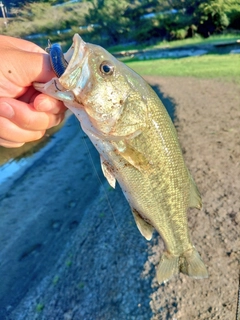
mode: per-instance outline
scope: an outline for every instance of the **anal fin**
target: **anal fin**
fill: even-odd
[[[136,209],[132,208],[132,212],[137,226],[140,232],[146,239],[147,240],[151,240],[152,238],[153,231],[154,229],[152,225],[151,225],[141,217]]]

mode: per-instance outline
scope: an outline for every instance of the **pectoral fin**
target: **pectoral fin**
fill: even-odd
[[[151,225],[147,222],[141,217],[136,209],[132,208],[132,212],[137,226],[140,232],[146,239],[147,240],[151,240],[153,231],[154,229],[152,225]]]
[[[125,141],[122,141],[118,142],[114,142],[114,144],[116,147],[120,155],[129,163],[134,167],[140,171],[145,171],[150,169],[150,165],[148,160],[142,153],[135,149],[126,142]]]
[[[101,166],[103,173],[109,183],[112,188],[115,188],[116,181],[115,176],[114,178],[112,171],[113,173],[113,168],[111,167],[110,166],[102,157],[103,156],[100,156]]]

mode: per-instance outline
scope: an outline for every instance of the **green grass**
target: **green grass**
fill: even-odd
[[[194,57],[189,57],[178,59],[162,59],[142,61],[135,61],[126,63],[127,65],[141,75],[169,76],[189,76],[201,78],[218,78],[226,80],[233,80],[240,83],[240,54],[230,54],[222,55],[210,54],[202,56]]]
[[[123,45],[125,44],[121,44],[113,46],[107,48],[107,49],[110,53],[114,53],[124,51],[138,50],[142,50],[148,48],[152,48],[152,46],[148,46],[145,44],[139,45],[141,44],[136,45],[138,44]]]
[[[44,304],[40,303],[38,305],[37,303],[36,310],[38,312],[39,312],[43,311],[44,307]]]
[[[80,282],[78,285],[79,290],[80,289],[83,289],[85,285],[83,282]]]
[[[188,45],[196,45],[221,43],[226,42],[239,40],[240,38],[240,33],[235,35],[232,34],[214,35],[208,38],[197,37],[180,40],[176,40],[172,41],[169,42],[165,41],[159,43],[152,47],[154,48],[169,47],[173,48],[174,47],[178,47]]]
[[[139,50],[145,49],[166,48],[166,47],[170,48],[186,46],[191,45],[209,44],[220,43],[239,40],[240,38],[240,31],[239,33],[233,34],[233,33],[218,35],[214,35],[208,38],[202,38],[201,36],[197,36],[193,38],[183,39],[184,40],[165,41],[161,41],[157,43],[154,45],[150,45],[150,46],[145,44],[133,45],[126,46],[122,45],[118,45],[107,48],[108,52],[114,53],[122,51]]]
[[[52,281],[52,282],[55,286],[59,281],[60,277],[57,275],[55,276],[54,277]]]

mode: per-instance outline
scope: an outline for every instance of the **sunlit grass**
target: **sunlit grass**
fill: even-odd
[[[240,33],[235,35],[231,34],[214,35],[208,38],[203,38],[199,36],[199,37],[185,39],[181,40],[177,40],[171,41],[170,42],[164,41],[160,42],[154,46],[153,45],[154,48],[167,47],[177,47],[187,45],[209,44],[221,43],[226,42],[235,41],[240,39]]]
[[[240,83],[240,55],[236,54],[230,54],[222,55],[211,54],[202,56],[194,57],[189,57],[178,59],[162,59],[142,61],[138,61],[128,62],[127,65],[141,75],[169,76],[189,76],[201,78],[217,78],[229,80],[233,80]]]
[[[214,35],[208,38],[202,38],[201,36],[197,36],[197,37],[180,40],[168,41],[160,41],[154,45],[138,44],[139,45],[134,44],[126,45],[120,45],[109,47],[108,50],[112,53],[117,53],[115,52],[134,50],[162,48],[169,48],[180,47],[190,45],[196,45],[211,44],[227,42],[235,41],[240,39],[240,31],[239,33],[233,34],[232,33],[219,35]]]

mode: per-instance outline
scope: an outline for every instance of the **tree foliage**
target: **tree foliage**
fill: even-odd
[[[191,37],[198,33],[207,38],[211,34],[221,32],[230,25],[239,28],[240,5],[237,0],[147,0],[134,0],[130,1],[122,0],[90,0],[92,7],[89,11],[87,18],[88,23],[94,23],[101,27],[94,33],[96,40],[102,41],[107,40],[113,44],[121,42],[133,40],[140,41],[147,41],[162,38],[169,39],[181,39],[187,37]],[[143,18],[148,13],[154,13],[151,19]]]
[[[226,1],[220,0],[207,0],[209,1],[202,2],[199,6],[196,11],[196,13],[198,20],[198,29],[201,34],[205,36],[208,36],[216,31],[219,32],[226,28],[229,24],[229,20],[225,12],[226,6]]]
[[[122,0],[93,0],[88,2],[90,2],[92,6],[86,16],[86,20],[87,24],[93,24],[99,26],[93,33],[96,39],[114,44],[121,42],[127,41],[132,38],[132,32],[136,27],[139,23],[141,15],[144,13],[143,7],[147,1],[133,0],[134,1]]]
[[[228,0],[225,6],[225,11],[229,20],[229,27],[234,28],[239,30],[240,28],[240,4],[239,0]]]
[[[94,32],[95,36],[98,34],[100,39],[104,39],[104,37],[109,37],[109,41],[115,44],[119,41],[120,38],[126,36],[128,30],[129,24],[129,19],[125,16],[125,12],[128,6],[128,2],[124,0],[120,2],[119,0],[95,0],[91,2],[92,6],[89,10],[88,14],[86,16],[86,24],[93,24],[100,27]]]
[[[37,33],[51,33],[52,30],[62,30],[71,28],[74,32],[85,33],[85,40],[110,45],[135,41],[138,42],[153,42],[160,39],[182,39],[188,37],[192,37],[198,34],[207,37],[212,34],[221,32],[228,27],[240,29],[240,4],[239,0],[128,0],[83,0],[80,2],[67,4],[67,0],[34,0],[35,2],[24,0],[11,0],[16,5],[25,1],[27,4],[19,9],[8,29],[4,31],[16,36],[22,36],[26,34]],[[54,5],[65,2],[65,5]]]

